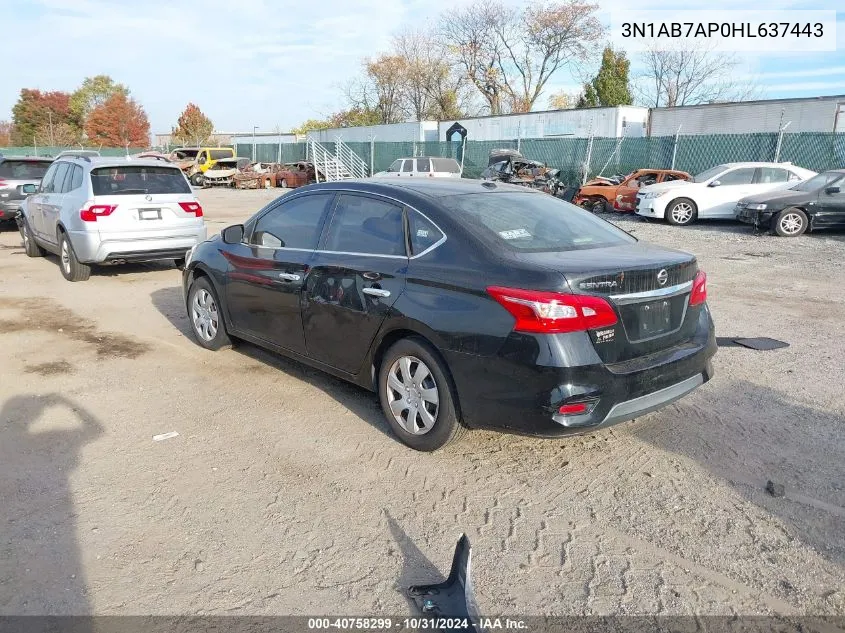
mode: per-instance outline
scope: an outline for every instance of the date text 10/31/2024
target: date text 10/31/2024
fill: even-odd
[[[476,623],[466,618],[407,617],[401,618],[368,618],[364,617],[346,618],[308,618],[308,630],[387,630],[396,629],[401,630],[462,631],[473,631],[479,628],[486,630],[510,630],[517,631],[527,629],[527,623],[522,620],[509,618],[479,618]]]

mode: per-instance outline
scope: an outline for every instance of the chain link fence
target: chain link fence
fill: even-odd
[[[464,144],[453,142],[350,142],[346,143],[375,172],[386,170],[395,159],[414,156],[452,157],[463,164],[465,177],[478,178],[487,165],[489,153],[495,149],[517,149],[527,158],[541,161],[550,167],[561,169],[561,180],[568,184],[577,184],[597,175],[627,174],[638,168],[675,168],[694,174],[721,163],[747,161],[787,161],[815,171],[845,167],[845,134],[825,133],[759,133],[743,135],[710,135],[628,138],[558,138],[524,139],[517,141],[468,141]],[[236,145],[236,155],[252,158],[254,148],[256,161],[289,163],[307,159],[307,143],[255,144]],[[1,148],[3,154],[54,156],[67,148],[18,148]],[[124,148],[104,148],[99,150],[103,156],[121,156],[126,153]],[[322,143],[328,151],[334,152],[334,143]],[[130,153],[141,151],[130,148]]]

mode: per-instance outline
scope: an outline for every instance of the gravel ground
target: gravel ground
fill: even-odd
[[[97,270],[88,282],[72,284],[61,278],[55,258],[27,259],[12,227],[0,231],[0,533],[0,614],[411,614],[402,587],[441,579],[461,531],[472,539],[477,594],[482,611],[493,614],[845,614],[845,440],[841,439],[845,413],[845,275],[842,264],[845,235],[830,233],[791,239],[752,235],[744,225],[705,223],[684,229],[607,215],[639,238],[694,252],[708,273],[710,302],[720,337],[768,336],[789,342],[790,348],[767,352],[725,346],[715,357],[716,378],[692,395],[661,411],[605,431],[567,440],[540,440],[480,432],[437,454],[415,454],[391,438],[374,395],[248,345],[214,354],[193,343],[181,299],[180,273],[168,265],[135,265]],[[200,191],[211,233],[247,217],[278,191]],[[785,497],[772,497],[763,490],[768,479],[785,486]],[[173,431],[179,436],[155,442],[152,436]]]

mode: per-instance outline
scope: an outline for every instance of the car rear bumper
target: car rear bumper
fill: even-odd
[[[184,227],[169,233],[164,232],[146,233],[135,232],[119,233],[102,233],[95,231],[70,231],[70,239],[77,257],[83,263],[103,263],[127,261],[148,261],[166,259],[175,259],[183,257],[190,248],[205,240],[207,236],[207,230],[204,224],[196,227]]]
[[[455,379],[461,411],[467,425],[476,428],[488,428],[541,437],[557,437],[590,432],[633,419],[661,408],[688,394],[709,380],[714,375],[711,360],[717,349],[712,321],[708,310],[702,310],[695,335],[687,341],[648,356],[613,364],[602,364],[597,356],[587,364],[583,351],[567,349],[566,357],[575,361],[568,367],[550,367],[537,364],[512,353],[491,358],[447,353],[446,357]],[[593,408],[585,414],[564,416],[558,413],[560,405],[589,400]],[[548,356],[543,350],[538,357]]]
[[[17,215],[21,208],[21,204],[24,200],[14,200],[8,201],[0,201],[0,221],[13,221]]]

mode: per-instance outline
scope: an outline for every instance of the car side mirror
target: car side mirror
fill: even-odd
[[[721,182],[718,180],[712,180],[708,185],[708,187],[717,187],[721,185]]]
[[[236,244],[241,243],[244,237],[244,226],[241,224],[226,227],[222,232],[222,238],[225,244]]]
[[[33,194],[38,192],[38,186],[34,184],[25,184],[21,186],[21,192],[25,194]]]
[[[829,195],[837,194],[841,192],[841,190],[840,186],[830,186],[825,189],[825,193]]]

